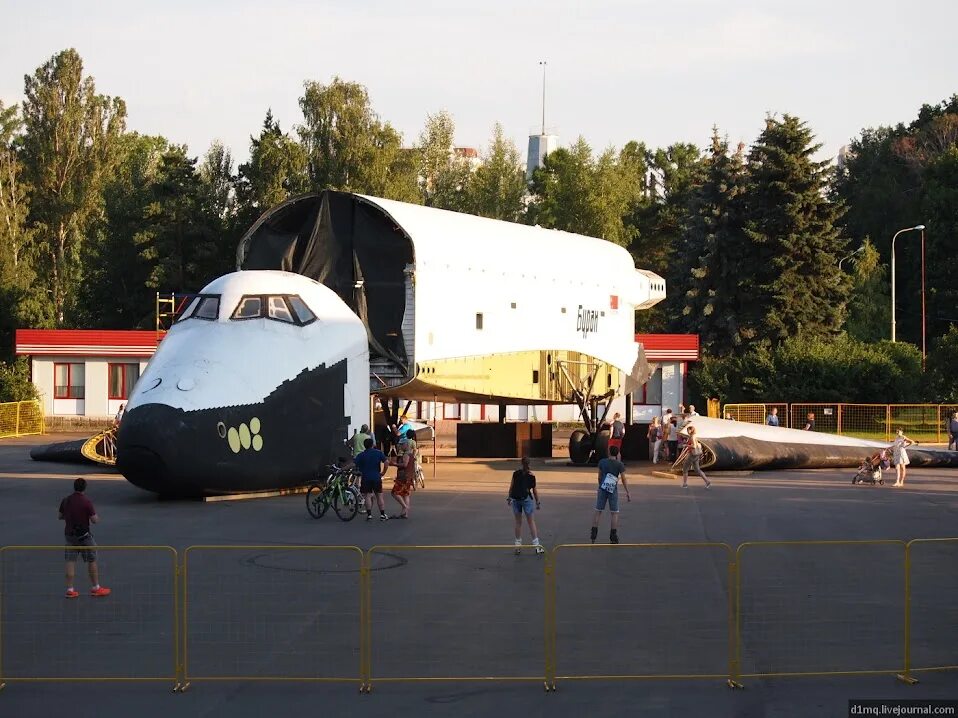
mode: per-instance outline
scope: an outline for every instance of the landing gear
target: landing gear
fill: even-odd
[[[594,396],[592,392],[598,375],[604,364],[589,365],[589,372],[584,381],[578,382],[572,377],[576,374],[567,370],[565,365],[571,362],[558,361],[557,366],[572,389],[572,397],[580,409],[580,415],[585,428],[575,430],[570,437],[569,446],[570,461],[574,464],[594,464],[608,455],[608,448],[611,432],[606,426],[605,420],[610,407],[610,402],[615,392],[611,390],[600,396]],[[604,403],[600,419],[599,415],[599,403]]]

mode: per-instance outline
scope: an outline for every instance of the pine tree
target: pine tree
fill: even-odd
[[[712,353],[723,354],[732,350],[742,342],[738,324],[743,299],[748,300],[739,292],[741,258],[744,250],[744,208],[745,175],[744,146],[740,145],[735,153],[730,155],[727,141],[719,137],[717,128],[713,128],[711,153],[706,162],[706,179],[696,192],[690,205],[691,218],[683,242],[687,259],[687,266],[691,267],[689,288],[686,293],[682,324],[686,330],[699,333],[701,341]]]
[[[781,120],[770,117],[749,155],[746,195],[746,247],[739,259],[738,272],[742,280],[739,289],[745,299],[739,332],[744,340],[770,340],[774,345],[794,335],[819,336],[838,331],[844,318],[850,282],[837,266],[846,244],[836,224],[844,210],[843,206],[829,200],[826,194],[830,176],[829,163],[811,159],[821,146],[813,143],[813,134],[803,121],[786,114]]]

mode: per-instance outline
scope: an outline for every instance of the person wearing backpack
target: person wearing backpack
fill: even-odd
[[[78,599],[79,593],[74,587],[75,566],[79,556],[86,563],[91,586],[90,595],[94,597],[104,597],[110,595],[111,590],[99,584],[97,554],[94,548],[96,544],[91,533],[91,524],[98,522],[99,518],[92,503],[84,494],[87,484],[86,479],[78,478],[73,483],[74,492],[60,502],[58,513],[59,520],[64,521],[66,599]]]
[[[591,531],[591,543],[595,543],[598,533],[598,525],[603,511],[608,504],[611,518],[610,543],[619,544],[618,532],[618,484],[620,480],[626,493],[627,501],[631,502],[631,496],[626,481],[624,464],[619,460],[617,447],[613,446],[609,450],[609,456],[598,461],[598,491]]]
[[[520,555],[522,543],[521,539],[522,517],[525,515],[531,533],[532,541],[536,554],[544,554],[544,549],[540,546],[534,515],[534,511],[541,508],[535,475],[530,472],[529,457],[523,456],[521,460],[521,468],[513,473],[507,499],[507,503],[512,507],[514,518],[515,554]]]

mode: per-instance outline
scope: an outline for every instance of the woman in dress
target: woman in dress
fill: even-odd
[[[904,485],[907,470],[907,466],[910,462],[905,448],[916,443],[904,435],[903,429],[899,428],[895,439],[892,445],[892,460],[895,465],[897,478],[894,487],[900,487]]]
[[[689,472],[691,469],[702,478],[705,484],[705,488],[709,489],[711,484],[701,467],[700,462],[704,452],[702,445],[696,436],[695,427],[690,425],[682,432],[688,435],[688,443],[684,451],[685,459],[683,463],[683,480],[682,489],[688,489],[687,483]]]
[[[414,458],[407,439],[403,438],[397,445],[397,455],[396,459],[397,473],[390,493],[401,507],[401,512],[392,518],[408,519],[412,484],[415,474],[415,467]]]
[[[649,454],[653,464],[658,463],[659,452],[661,445],[661,421],[659,416],[655,416],[649,428],[647,437],[649,442]]]

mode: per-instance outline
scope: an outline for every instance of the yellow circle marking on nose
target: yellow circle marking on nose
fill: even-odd
[[[239,427],[239,439],[244,450],[245,449],[249,449],[251,445],[251,437],[249,429],[245,423],[241,423]]]
[[[257,435],[252,437],[252,448],[256,451],[260,451],[263,446],[263,439],[261,435]]]
[[[258,417],[253,417],[250,421],[249,428],[251,433],[254,435],[260,433],[261,423]]]
[[[230,427],[227,434],[227,439],[231,450],[235,453],[239,453],[240,449],[240,438],[239,433],[236,428]]]

